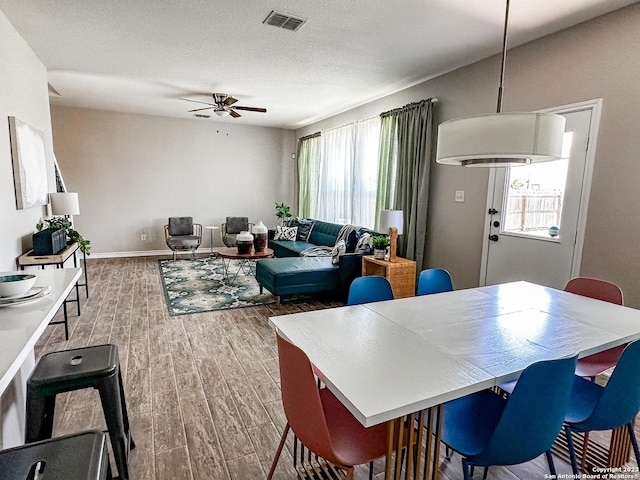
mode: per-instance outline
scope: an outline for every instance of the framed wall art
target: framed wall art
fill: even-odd
[[[48,204],[48,190],[44,133],[15,117],[9,117],[9,123],[14,179],[16,198],[16,205],[18,209],[25,209]]]

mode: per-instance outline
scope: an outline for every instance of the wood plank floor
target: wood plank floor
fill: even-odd
[[[269,316],[337,306],[338,302],[319,301],[285,304],[278,310],[273,307],[256,307],[173,317],[168,315],[160,282],[157,257],[88,260],[90,298],[86,299],[82,290],[82,316],[75,316],[74,308],[70,309],[70,340],[64,341],[63,325],[48,326],[36,349],[36,356],[48,351],[106,343],[118,345],[132,430],[137,447],[132,453],[130,464],[132,480],[222,480],[229,479],[248,480],[266,477],[285,422],[281,405],[275,336],[267,322]],[[103,428],[102,411],[95,391],[85,390],[58,396],[54,434],[63,434],[89,428]],[[523,465],[490,468],[488,478],[512,480],[542,479],[548,472],[546,462],[542,457]],[[276,479],[297,478],[291,467],[291,436],[280,460]],[[455,455],[450,462],[442,459],[441,478],[451,480],[463,478],[460,459]],[[569,464],[557,458],[558,473],[570,474]],[[376,479],[383,479],[384,460],[375,463]],[[360,466],[356,471],[356,479],[368,479],[368,468]]]

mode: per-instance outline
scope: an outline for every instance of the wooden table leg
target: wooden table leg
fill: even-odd
[[[428,409],[408,415],[402,418],[387,422],[387,446],[385,472],[385,479],[399,480],[403,478],[402,471],[404,466],[404,480],[429,478],[433,475],[432,464],[437,468],[437,457],[433,461],[431,455],[433,450],[439,456],[439,447],[434,443],[434,432],[439,432],[439,429],[435,429],[435,409]],[[425,460],[424,470],[422,466],[423,456],[423,445],[426,441]],[[426,423],[425,418],[429,419]]]

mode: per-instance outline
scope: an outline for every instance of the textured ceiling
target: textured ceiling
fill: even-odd
[[[186,118],[193,118],[189,111],[198,105],[179,98],[208,101],[212,92],[229,93],[239,100],[237,105],[267,108],[267,113],[242,112],[241,119],[211,117],[206,120],[295,129],[500,52],[505,0],[323,0],[181,0],[0,0],[0,9],[48,68],[52,104]],[[517,0],[511,2],[509,46],[519,45],[625,6],[638,0]],[[272,9],[309,19],[297,33],[261,23]]]

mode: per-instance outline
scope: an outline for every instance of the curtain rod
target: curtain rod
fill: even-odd
[[[326,131],[340,128],[359,122],[367,121],[389,113],[394,111],[408,106],[414,103],[420,103],[420,101],[416,102],[412,102],[402,107],[398,107],[387,112],[383,112],[377,115],[372,116],[367,118],[345,123],[341,125],[334,127],[329,128],[323,131]],[[322,132],[316,132],[299,138],[298,141],[304,140],[318,136],[322,134]],[[430,100],[431,103],[438,103],[438,97],[422,100],[423,101]]]
[[[405,110],[411,108],[427,103],[433,104],[438,102],[438,98],[429,98],[418,101],[409,103],[401,107],[398,107],[381,113],[379,117],[386,117],[397,113]]]

